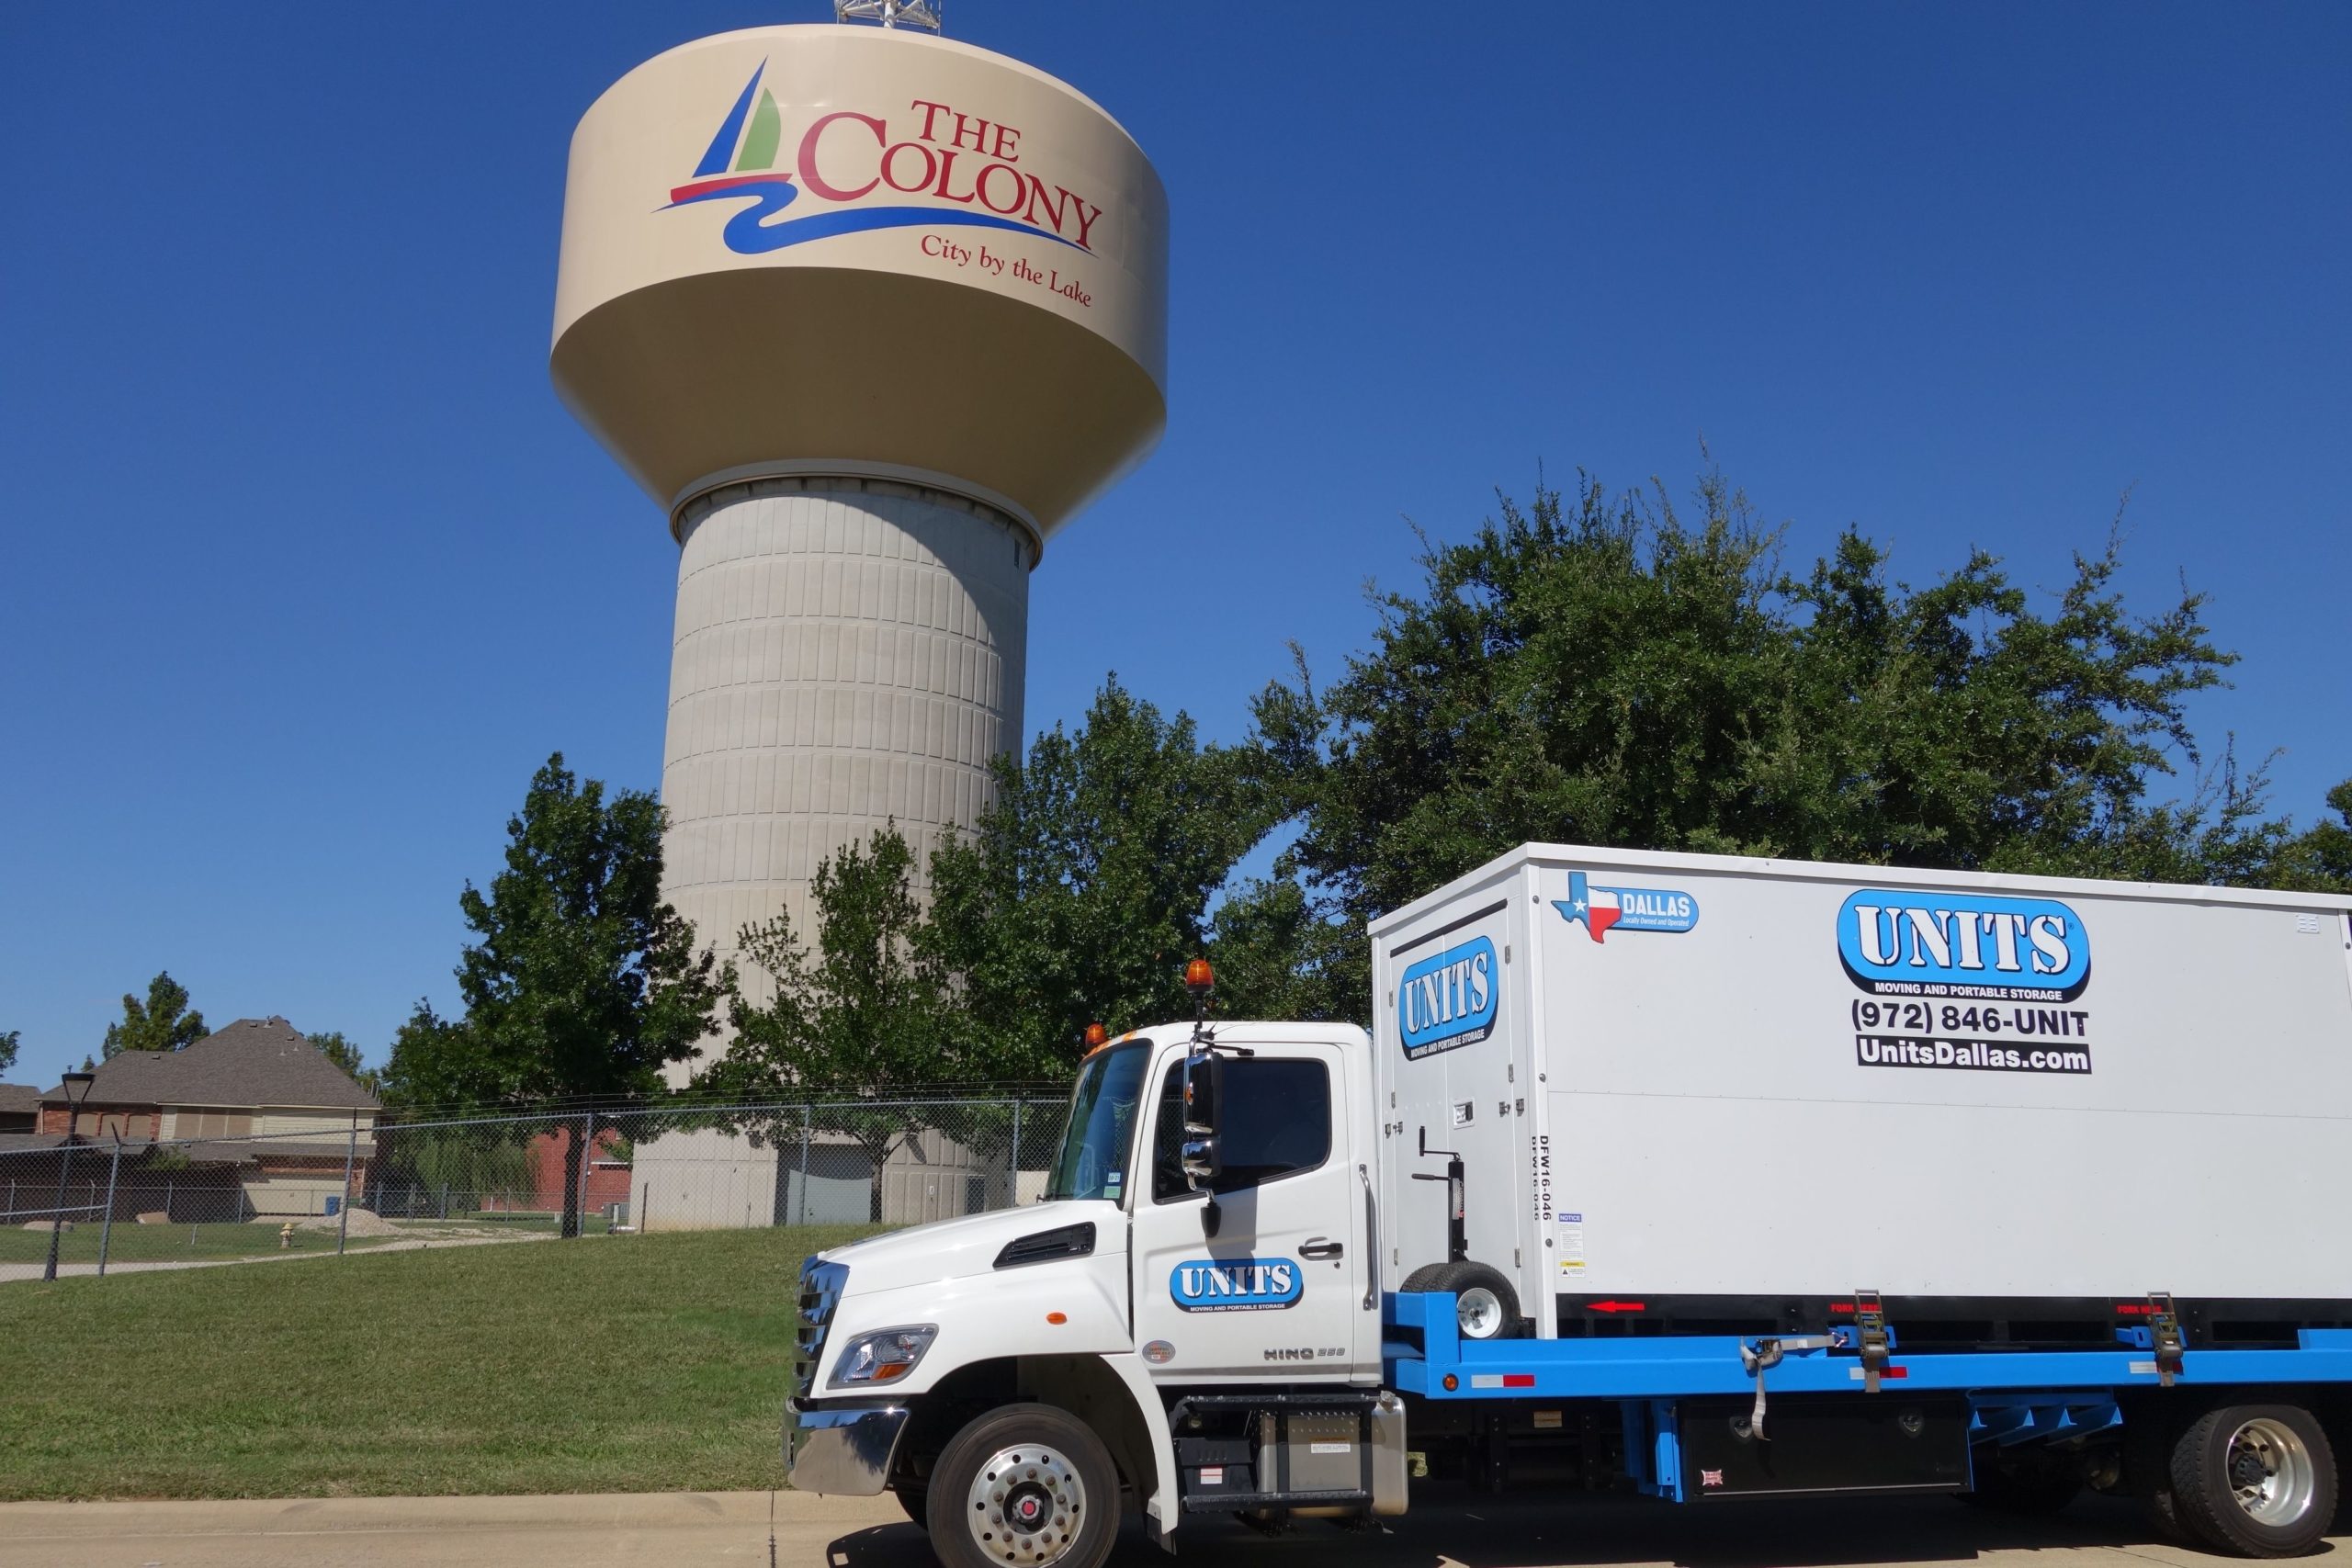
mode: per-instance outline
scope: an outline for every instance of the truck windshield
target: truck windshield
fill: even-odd
[[[1130,1179],[1129,1164],[1149,1052],[1148,1042],[1101,1051],[1083,1063],[1075,1086],[1069,1121],[1051,1169],[1046,1197],[1049,1200],[1100,1199],[1120,1201]]]

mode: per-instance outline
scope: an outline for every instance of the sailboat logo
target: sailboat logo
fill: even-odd
[[[1583,872],[1569,872],[1569,895],[1566,900],[1554,900],[1555,907],[1567,922],[1583,924],[1595,942],[1601,942],[1610,931],[1679,933],[1693,930],[1700,915],[1696,900],[1688,893],[1672,889],[1591,886]]]
[[[763,82],[764,60],[753,72],[721,122],[687,182],[672,188],[664,210],[711,201],[745,202],[723,227],[721,238],[729,250],[751,256],[845,233],[912,226],[960,226],[1006,230],[1091,253],[1091,231],[1103,208],[1023,167],[1016,137],[1000,127],[985,155],[962,140],[965,118],[938,104],[914,103],[914,134],[895,140],[888,118],[839,108],[816,117],[787,154],[783,111]],[[885,191],[929,198],[924,205],[853,205]],[[781,216],[798,201],[815,208],[796,218]]]

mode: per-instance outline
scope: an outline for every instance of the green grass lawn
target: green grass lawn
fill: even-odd
[[[520,1246],[453,1247],[285,1267],[256,1266],[0,1284],[0,1500],[618,1491],[763,1487],[781,1482],[778,1429],[791,1358],[796,1277],[804,1255],[878,1229],[863,1225],[604,1237]]]

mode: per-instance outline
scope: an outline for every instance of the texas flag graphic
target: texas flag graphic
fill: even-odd
[[[1567,922],[1584,924],[1593,942],[1600,943],[1611,930],[1674,933],[1687,932],[1696,926],[1699,908],[1690,894],[1670,889],[1590,886],[1584,872],[1569,872],[1569,897],[1553,903]]]

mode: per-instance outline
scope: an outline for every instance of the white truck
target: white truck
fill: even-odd
[[[1182,1021],[1125,1034],[1083,1061],[1044,1202],[871,1238],[808,1262],[786,1443],[794,1485],[820,1492],[897,1493],[947,1568],[1098,1568],[1130,1502],[1165,1546],[1189,1515],[1231,1514],[1257,1525],[1401,1514],[1415,1475],[1453,1475],[1480,1488],[1613,1489],[1690,1504],[1811,1493],[1962,1492],[2019,1509],[2058,1506],[2083,1486],[2137,1493],[2177,1531],[2213,1550],[2269,1557],[2311,1550],[2328,1527],[2337,1495],[2333,1449],[2352,1423],[2352,898],[1535,846],[1520,849],[1374,924],[1374,1025]]]

